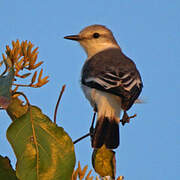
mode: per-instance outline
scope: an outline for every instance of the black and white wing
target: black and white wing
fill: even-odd
[[[122,107],[124,110],[128,110],[133,104],[134,102],[138,97],[141,91],[143,86],[141,78],[139,73],[134,63],[128,58],[124,56],[121,57],[121,55],[118,59],[112,60],[108,60],[112,63],[107,63],[108,56],[105,57],[107,58],[100,59],[97,57],[95,57],[87,61],[83,68],[82,75],[82,84],[87,86],[91,88],[93,88],[109,93],[119,96],[122,98]],[[118,60],[120,58],[119,62]]]

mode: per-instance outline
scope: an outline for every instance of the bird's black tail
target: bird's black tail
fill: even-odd
[[[95,129],[94,134],[92,140],[92,147],[95,148],[100,148],[104,143],[108,149],[114,149],[118,147],[119,145],[119,125],[115,118],[103,117],[99,118],[98,118]]]

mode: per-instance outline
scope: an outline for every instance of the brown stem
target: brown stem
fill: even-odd
[[[13,83],[12,85],[16,86],[20,87],[18,86],[25,87],[33,87],[31,84],[27,85],[23,84],[19,84]]]
[[[56,120],[57,112],[60,101],[65,89],[66,85],[62,85],[64,86],[62,88],[57,102],[56,105],[54,113],[54,124],[56,124]]]
[[[28,99],[24,93],[20,92],[14,92],[12,95],[12,96],[17,94],[22,95],[25,99],[28,105],[28,108],[30,108],[30,104]]]

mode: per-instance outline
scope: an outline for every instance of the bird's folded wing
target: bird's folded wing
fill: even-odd
[[[89,87],[93,88],[110,93],[114,94],[118,96],[122,97],[123,102],[124,106],[124,109],[127,110],[132,106],[134,102],[138,97],[142,89],[142,84],[141,79],[136,72],[129,72],[125,73],[120,72],[117,74],[114,72],[108,72],[104,73],[100,73],[95,77],[89,77],[83,80],[83,84]]]

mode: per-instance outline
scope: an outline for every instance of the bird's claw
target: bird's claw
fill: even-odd
[[[125,124],[130,122],[130,118],[131,119],[137,116],[135,113],[133,116],[128,116],[128,115],[126,111],[125,110],[122,118],[120,121],[121,122],[122,122],[123,127]]]

